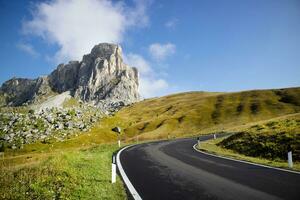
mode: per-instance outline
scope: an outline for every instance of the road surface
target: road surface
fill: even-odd
[[[182,199],[236,199],[240,200],[245,199],[261,199],[265,200],[270,199],[300,199],[300,174],[293,173],[276,170],[220,158],[197,152],[192,148],[197,139],[178,139],[178,140],[147,143],[130,147],[121,152],[120,157],[121,164],[128,178],[142,199],[146,200],[173,199],[171,200]],[[213,136],[203,136],[200,140],[206,140]]]

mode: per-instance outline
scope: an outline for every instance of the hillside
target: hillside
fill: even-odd
[[[136,141],[162,139],[195,135],[210,133],[216,131],[231,131],[256,130],[261,127],[270,128],[280,126],[285,130],[290,123],[286,123],[288,119],[299,119],[300,105],[300,88],[287,88],[289,89],[263,90],[227,93],[190,92],[145,100],[123,108],[112,116],[100,119],[94,123],[90,130],[84,132],[77,130],[73,134],[78,136],[67,137],[64,141],[48,140],[44,142],[37,142],[30,144],[25,144],[22,149],[5,149],[0,167],[1,180],[0,189],[3,199],[35,199],[39,196],[45,199],[60,198],[90,198],[95,194],[104,199],[124,199],[125,190],[119,178],[117,182],[117,187],[113,187],[110,183],[111,154],[119,148],[116,143],[117,135],[110,130],[115,126],[119,126],[123,129],[121,136],[122,144]],[[19,113],[27,113],[26,107],[5,108],[6,113],[12,112]],[[79,105],[75,99],[71,99],[65,102],[65,106],[73,108]],[[299,130],[299,123],[293,123],[293,130]],[[278,119],[286,121],[274,124],[269,122]],[[258,134],[265,134],[265,131],[257,131]],[[30,191],[28,196],[26,191]]]
[[[117,138],[115,133],[110,130],[114,127],[119,125],[122,129],[121,140],[127,141],[164,139],[199,135],[213,132],[226,131],[239,131],[270,119],[300,112],[300,88],[289,88],[287,89],[265,90],[259,90],[229,93],[192,92],[176,94],[158,98],[148,99],[125,107],[113,115],[108,117],[103,118],[99,121],[96,121],[90,131],[84,132],[77,131],[73,134],[79,136],[69,138],[62,142],[53,141],[49,141],[45,143],[39,143],[24,145],[23,149],[16,152],[7,150],[7,154],[23,154],[27,152],[36,152],[62,149],[67,148],[84,148],[98,144],[115,142]]]
[[[296,115],[291,115],[277,119],[254,125],[229,137],[225,139],[217,145],[227,149],[230,149],[241,154],[248,156],[256,157],[260,157],[268,159],[273,160],[277,159],[286,160],[287,151],[292,150],[293,152],[293,161],[300,161],[300,114],[294,114]]]
[[[265,90],[258,90],[230,93],[191,92],[178,94],[146,100],[140,102],[124,108],[115,115],[111,120],[123,127],[127,138],[133,137],[139,135],[139,139],[153,139],[178,137],[190,135],[202,134],[214,131],[220,131],[240,126],[246,125],[250,123],[273,118],[289,114],[300,112],[300,88],[289,88],[287,89]]]

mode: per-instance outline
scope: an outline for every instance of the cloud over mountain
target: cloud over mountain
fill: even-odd
[[[176,46],[174,44],[170,43],[162,44],[158,43],[154,43],[149,46],[149,50],[150,54],[154,59],[159,60],[163,60],[167,57],[175,53],[176,49]]]
[[[148,18],[145,12],[147,4],[145,1],[134,1],[132,7],[129,7],[122,2],[114,2],[106,0],[87,0],[83,1],[79,0],[53,0],[45,2],[37,3],[32,11],[32,18],[24,21],[23,26],[23,32],[26,34],[40,37],[47,42],[53,44],[57,45],[59,49],[56,53],[55,58],[58,63],[72,59],[80,60],[81,56],[89,52],[93,45],[103,42],[120,43],[123,39],[124,33],[129,29],[136,26],[145,26],[148,22]]]
[[[142,97],[147,98],[160,95],[164,93],[162,92],[167,89],[169,85],[168,85],[167,81],[161,78],[157,77],[157,73],[146,59],[140,55],[131,53],[129,53],[123,58],[125,58],[125,62],[132,66],[137,67],[139,71],[140,74],[140,78],[139,91]]]

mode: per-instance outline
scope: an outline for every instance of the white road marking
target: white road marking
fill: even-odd
[[[130,146],[128,146],[121,149],[117,154],[117,164],[120,174],[121,175],[123,180],[132,196],[135,200],[142,200],[142,199],[130,181],[125,172],[120,161],[120,155],[122,152],[124,150],[132,146],[134,145],[132,145]]]
[[[197,143],[194,145],[193,146],[194,150],[198,151],[197,152],[205,154],[211,156],[220,158],[229,160],[239,162],[248,164],[262,167],[267,168],[278,170],[291,173],[298,174],[300,175],[300,172],[293,171],[285,169],[273,167],[265,165],[253,163],[251,162],[230,158],[223,156],[216,155],[202,151],[196,148]]]

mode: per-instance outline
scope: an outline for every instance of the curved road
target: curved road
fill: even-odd
[[[171,200],[182,199],[186,200],[191,199],[247,199],[251,200],[256,199],[261,199],[265,200],[270,199],[300,199],[300,174],[292,173],[248,164],[224,159],[208,155],[198,152],[193,149],[196,139],[178,139],[178,140],[147,143],[130,147],[124,150],[120,155],[120,160],[124,170],[130,181],[143,200],[146,200],[173,199]],[[206,140],[213,136],[203,136],[200,140]]]

